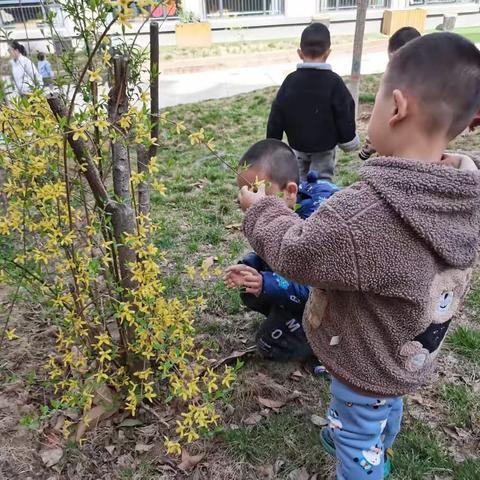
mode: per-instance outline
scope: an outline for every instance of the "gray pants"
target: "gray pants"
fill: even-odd
[[[301,181],[305,181],[309,172],[314,170],[318,173],[319,179],[330,181],[332,181],[336,162],[335,155],[335,149],[333,149],[328,151],[315,153],[308,153],[300,152],[295,150],[295,155],[296,153],[299,168],[300,178]]]

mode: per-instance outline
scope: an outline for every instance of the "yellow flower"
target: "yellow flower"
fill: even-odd
[[[203,141],[205,137],[204,134],[204,129],[202,128],[199,130],[201,131],[195,132],[189,135],[189,139],[191,143],[191,145],[193,145],[201,143],[201,141]],[[178,128],[176,133],[181,133],[179,132],[178,132]]]
[[[131,18],[131,14],[130,16],[131,9],[124,9],[123,11],[119,13],[117,18],[120,25],[127,28],[131,28],[131,23],[130,25],[129,21]]]
[[[214,139],[213,138],[211,139],[207,142],[207,147],[212,151],[214,151],[216,148],[216,146],[214,142]]]
[[[89,70],[87,71],[89,74],[89,81],[92,82],[99,82],[102,80],[100,72],[97,70],[93,71]]]
[[[166,188],[164,184],[155,180],[156,181],[153,181],[151,185],[154,190],[158,192],[161,196],[165,196],[166,194]]]
[[[186,128],[183,121],[179,122],[178,121],[175,125],[175,130],[177,134],[181,134],[182,132],[186,130]]]
[[[165,437],[165,441],[164,444],[166,448],[169,455],[174,455],[178,456],[181,455],[182,451],[180,444],[177,442],[172,441]]]
[[[192,266],[187,266],[186,268],[186,272],[188,276],[191,280],[194,280],[196,272],[195,268]]]
[[[112,57],[109,51],[107,50],[106,49],[103,55],[103,61],[106,65],[110,66],[110,61]]]
[[[85,132],[85,128],[84,127],[80,127],[82,128],[78,128],[75,132],[74,130],[73,139],[75,141],[82,139],[87,142],[88,138]]]
[[[5,333],[5,337],[6,335],[7,340],[11,341],[15,340],[19,338],[15,333],[15,328],[8,330]]]
[[[101,131],[103,131],[109,127],[109,124],[107,120],[103,118],[99,118],[95,123],[95,126]]]

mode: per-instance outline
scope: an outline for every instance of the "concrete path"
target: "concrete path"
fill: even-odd
[[[160,104],[162,108],[182,104],[227,97],[281,84],[288,73],[294,70],[297,62],[295,61],[266,64],[259,66],[206,71],[195,73],[173,74],[161,74],[160,79]],[[386,50],[381,51],[365,52],[362,64],[362,73],[367,74],[380,73],[384,71],[388,61]],[[349,75],[351,67],[352,59],[351,53],[337,53],[333,52],[330,61],[335,72],[341,75]]]
[[[287,75],[296,68],[296,60],[294,55],[288,57],[290,61],[281,61],[252,66],[219,69],[215,67],[211,70],[191,73],[168,73],[160,75],[160,104],[162,108],[183,104],[228,97],[272,86],[279,86]],[[365,47],[362,63],[362,74],[375,74],[384,72],[388,62],[386,46],[378,42],[374,42],[370,45]],[[335,72],[343,76],[349,75],[351,68],[352,54],[346,49],[354,47],[344,46],[333,52],[329,60]],[[476,46],[480,47],[480,43]]]

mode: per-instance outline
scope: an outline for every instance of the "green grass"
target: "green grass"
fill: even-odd
[[[471,41],[475,43],[476,43],[480,42],[480,27],[468,27],[466,28],[459,28],[454,30],[456,34],[457,33],[467,38]]]
[[[470,388],[464,385],[445,385],[442,394],[443,399],[447,407],[448,413],[448,421],[454,426],[465,428],[470,428],[480,429],[480,397],[472,392]]]
[[[255,465],[273,464],[278,460],[285,461],[285,470],[283,474],[287,475],[291,471],[303,467],[311,471],[320,471],[327,462],[327,456],[323,451],[318,438],[318,428],[312,425],[308,419],[301,415],[296,415],[292,408],[287,408],[276,414],[272,414],[265,420],[257,426],[226,430],[223,436],[227,455],[239,462],[247,461]]]
[[[480,329],[471,329],[461,326],[460,326],[448,337],[448,343],[452,350],[478,365],[480,365]]]

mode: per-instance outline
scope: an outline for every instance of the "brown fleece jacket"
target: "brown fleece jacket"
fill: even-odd
[[[411,392],[426,382],[433,370],[435,358],[445,337],[452,318],[465,294],[480,243],[480,172],[393,158],[380,157],[367,161],[361,171],[361,181],[334,195],[313,215],[306,221],[301,220],[277,198],[266,198],[248,210],[244,223],[244,231],[254,250],[278,273],[288,278],[313,287],[304,317],[304,327],[314,352],[334,376],[354,389],[371,396],[396,396]]]

